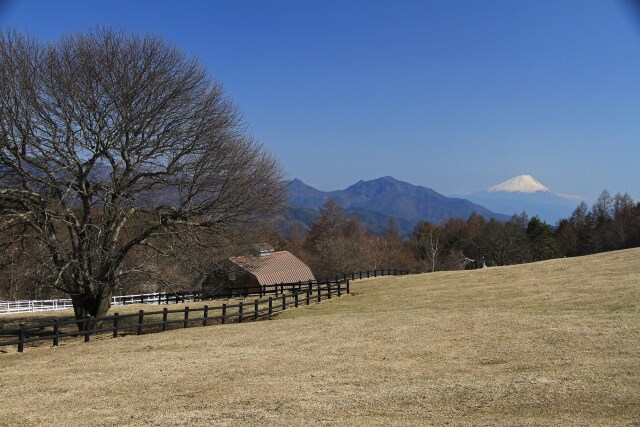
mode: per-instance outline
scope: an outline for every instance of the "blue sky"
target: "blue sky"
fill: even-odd
[[[12,28],[48,40],[103,24],[134,33],[155,33],[202,62],[244,114],[248,132],[278,156],[287,174],[325,190],[343,188],[359,180],[389,175],[451,195],[486,188],[519,174],[530,174],[554,191],[594,198],[604,189],[629,193],[640,200],[640,15],[629,0],[547,0],[333,1],[260,1],[238,0],[186,1],[0,1],[0,28]]]

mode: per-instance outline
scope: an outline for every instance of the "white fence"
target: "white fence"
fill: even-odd
[[[72,308],[72,303],[71,299],[54,299],[50,300],[31,300],[9,301],[0,301],[0,314],[9,314],[25,312],[35,312],[59,310]],[[111,305],[146,304],[172,304],[178,302],[190,301],[194,296],[188,293],[178,295],[165,293],[149,293],[147,294],[141,294],[118,296],[112,296]]]
[[[9,301],[0,301],[0,314],[7,314],[23,312],[33,312],[68,309],[72,307],[72,303],[70,299],[54,299],[50,300],[31,300]]]

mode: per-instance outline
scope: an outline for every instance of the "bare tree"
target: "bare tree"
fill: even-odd
[[[403,240],[398,226],[396,220],[392,218],[388,222],[387,231],[383,234],[368,234],[364,242],[367,262],[366,269],[394,268],[408,270],[413,270],[417,269],[416,262],[410,243]]]
[[[327,199],[321,208],[316,220],[311,224],[303,245],[307,259],[316,277],[334,277],[335,275],[347,273],[365,268],[366,262],[365,227],[357,218],[346,218],[344,210],[339,204],[332,199]]]
[[[237,227],[257,221],[278,210],[282,199],[281,172],[276,160],[244,133],[238,112],[201,65],[157,38],[134,36],[102,29],[67,37],[56,43],[44,44],[16,33],[0,34],[0,230],[13,233],[21,227],[29,232],[17,233],[23,239],[30,237],[40,248],[33,253],[46,268],[45,283],[72,296],[76,317],[99,316],[107,311],[114,288],[140,269],[132,254],[141,249],[173,256],[175,243],[188,246],[202,244],[206,235],[230,239]]]
[[[511,218],[508,222],[504,223],[492,219],[485,224],[481,233],[482,239],[482,248],[485,259],[488,264],[500,266],[527,262],[530,258],[529,242],[525,230],[522,226],[523,220],[526,220],[526,215],[522,216],[516,215]]]
[[[637,228],[637,224],[634,224],[635,220],[633,213],[634,209],[634,202],[630,195],[626,194],[616,193],[613,197],[613,224],[612,226],[614,234],[615,248],[617,249],[626,248],[628,244],[629,238],[634,228]]]
[[[445,245],[441,237],[441,229],[435,225],[425,221],[420,221],[416,226],[414,230],[413,237],[415,244],[415,250],[416,256],[419,260],[423,271],[434,272],[442,269],[440,264],[443,256]]]

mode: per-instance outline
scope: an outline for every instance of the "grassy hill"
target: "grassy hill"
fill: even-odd
[[[56,349],[35,347],[24,353],[0,354],[0,424],[117,425],[276,425],[608,425],[640,426],[640,249],[577,258],[490,269],[363,280],[352,284],[352,295],[285,312],[272,321],[177,330],[165,333],[67,344]]]

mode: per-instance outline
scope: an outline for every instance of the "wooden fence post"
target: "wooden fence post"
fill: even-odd
[[[347,280],[346,285],[346,293],[349,294],[350,292],[350,284],[349,280]]]
[[[113,338],[117,338],[119,333],[119,313],[114,313],[113,320]]]
[[[254,320],[258,320],[259,312],[259,300],[256,299],[254,303]]]
[[[238,320],[239,323],[242,323],[243,317],[243,307],[244,303],[242,300],[239,305]]]
[[[318,284],[317,291],[317,302],[321,302],[321,286],[322,285]]]
[[[338,297],[341,297],[341,291],[342,283],[346,282],[347,279],[344,280],[346,281],[342,281],[337,284],[338,285],[337,288],[337,293]]]
[[[298,308],[299,298],[299,292],[297,291],[295,291],[294,296],[294,307],[297,308]]]
[[[162,330],[163,332],[166,331],[168,316],[168,308],[164,306],[163,311]]]
[[[59,323],[58,319],[54,319],[54,332],[53,343],[53,347],[58,347],[59,343]]]
[[[139,310],[138,321],[138,325],[137,334],[140,335],[143,333],[144,314],[144,310]]]
[[[272,297],[269,297],[268,304],[269,310],[268,312],[270,316],[273,314],[273,301]]]
[[[312,289],[312,285],[310,281],[306,293],[306,305],[310,305],[310,298]]]
[[[18,352],[22,353],[24,351],[25,335],[25,329],[26,325],[25,323],[21,323],[19,324],[18,335],[18,341],[19,339],[18,346]]]
[[[225,324],[227,319],[227,305],[226,303],[222,305],[222,324]]]
[[[332,287],[330,282],[328,282],[327,285],[327,290],[328,296],[327,294],[327,299],[331,299],[332,297]]]
[[[284,294],[282,294],[282,310],[285,310],[286,308],[286,295]]]
[[[183,327],[186,328],[188,327],[189,319],[189,308],[187,305],[184,310],[184,318]]]
[[[208,305],[204,305],[203,318],[203,326],[208,326],[208,309],[209,309]]]
[[[84,321],[85,328],[84,335],[84,342],[89,342],[90,338],[90,334],[89,323],[88,319],[91,317],[87,317]]]

